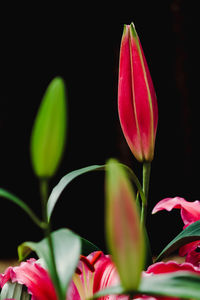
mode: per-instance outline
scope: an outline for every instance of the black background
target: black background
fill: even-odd
[[[132,167],[141,179],[141,168],[132,155],[125,141],[120,128],[117,111],[117,84],[119,51],[123,25],[134,21],[148,63],[158,98],[159,120],[154,161],[152,167],[147,226],[152,244],[153,254],[158,253],[182,228],[181,218],[176,210],[170,213],[163,212],[151,217],[151,210],[158,201],[166,197],[181,196],[192,202],[199,198],[199,78],[199,25],[195,13],[196,9],[192,1],[133,1],[111,5],[107,3],[83,4],[69,2],[61,4],[57,2],[45,6],[23,5],[10,6],[1,9],[1,42],[0,71],[1,75],[0,92],[0,186],[10,191],[25,201],[40,215],[40,208],[38,182],[31,169],[29,150],[30,131],[40,102],[48,83],[56,76],[61,76],[66,83],[68,103],[68,129],[66,150],[60,168],[50,184],[52,188],[67,172],[93,164],[104,164],[108,158],[114,157]],[[74,181],[62,195],[53,215],[53,228],[68,227],[93,242],[106,251],[104,239],[104,172],[86,175]],[[17,245],[26,240],[38,240],[43,237],[40,231],[19,208],[1,198],[0,215],[1,233],[0,257],[15,257]]]

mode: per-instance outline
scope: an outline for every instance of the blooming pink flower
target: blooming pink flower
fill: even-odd
[[[118,108],[121,127],[127,142],[134,156],[140,161],[152,161],[154,154],[154,147],[157,127],[158,117],[157,100],[150,74],[140,41],[134,26],[133,23],[130,25],[125,25],[121,43],[119,69],[118,94]]]
[[[83,300],[92,296],[96,292],[106,288],[106,287],[110,287],[119,284],[120,280],[116,269],[109,255],[105,255],[100,251],[91,253],[88,257],[81,256],[80,262],[79,262],[77,270],[73,278],[72,282],[68,291],[67,300],[75,299],[78,300]],[[123,296],[111,295],[105,297],[97,298],[100,300],[106,299],[107,300],[127,300],[130,298],[127,296]]]
[[[200,201],[197,200],[193,202],[189,202],[184,199],[184,198],[179,197],[176,197],[172,198],[166,198],[157,203],[152,212],[153,214],[159,211],[164,210],[170,211],[175,208],[181,210],[181,217],[183,221],[184,225],[183,229],[184,228],[197,221],[200,220]],[[179,249],[179,255],[181,256],[185,256],[186,254],[186,262],[188,262],[192,263],[196,266],[200,266],[200,253],[195,250],[200,247],[200,242],[199,240],[187,244],[183,246]]]
[[[66,300],[84,300],[89,297],[91,297],[96,292],[109,286],[117,285],[120,281],[117,271],[109,256],[104,254],[100,251],[91,253],[88,257],[81,256],[78,266],[67,291]],[[7,281],[16,282],[25,285],[32,296],[32,300],[57,300],[56,292],[48,273],[35,259],[31,259],[15,267],[9,267],[4,274],[0,274],[0,287],[2,288]],[[122,296],[113,295],[104,297],[98,299],[102,300],[104,299],[109,300],[128,300],[129,296]]]

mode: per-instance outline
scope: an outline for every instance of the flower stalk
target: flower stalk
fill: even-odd
[[[147,212],[147,205],[148,201],[149,187],[150,178],[151,168],[151,162],[144,162],[143,165],[143,190],[145,197],[145,201],[146,202],[142,201],[141,216],[141,224],[144,225],[145,225]]]
[[[55,285],[55,287],[57,294],[59,300],[63,300],[65,299],[65,295],[63,295],[57,270],[56,265],[54,252],[53,243],[51,236],[51,226],[47,219],[47,206],[48,194],[49,182],[48,178],[40,178],[40,182],[39,180],[40,186],[40,192],[42,207],[43,222],[46,224],[46,228],[44,230],[44,235],[47,239],[48,244],[51,263],[53,270],[52,275],[52,279]]]
[[[54,176],[61,160],[64,151],[66,138],[66,97],[64,81],[59,77],[55,77],[50,83],[47,88],[40,105],[35,120],[32,130],[30,148],[32,165],[35,174],[39,179],[41,201],[43,221],[46,227],[43,231],[48,243],[49,259],[52,268],[50,273],[56,289],[58,298],[60,300],[64,300],[66,295],[63,295],[61,284],[56,265],[53,244],[51,234],[51,226],[48,221],[47,212],[47,202],[49,195],[48,191],[49,179]]]

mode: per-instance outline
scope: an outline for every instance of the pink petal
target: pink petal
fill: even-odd
[[[95,259],[98,259],[102,252],[100,251],[96,251],[98,252],[94,252],[87,257],[81,255],[80,260],[78,264],[76,273],[74,275],[67,294],[67,300],[77,299],[78,300],[83,300],[89,298],[93,296],[94,275],[95,270],[94,265]]]
[[[175,197],[173,198],[166,198],[157,203],[152,212],[153,214],[159,211],[164,210],[170,211],[175,208],[180,209],[181,209],[181,216],[183,221],[185,225],[184,227],[185,227],[196,221],[200,220],[200,201],[197,200],[193,202],[189,202],[184,199],[184,198],[179,197]]]
[[[0,285],[3,286],[9,279],[13,282],[17,282],[21,284],[23,284],[28,288],[28,292],[32,295],[32,299],[35,300],[57,300],[57,298],[55,290],[53,284],[47,271],[38,264],[35,259],[31,259],[26,262],[21,262],[20,266],[14,267],[9,267],[5,272],[5,274],[1,275],[0,280]]]
[[[195,241],[187,244],[183,246],[179,249],[179,254],[180,256],[184,256],[192,251],[193,251],[200,245],[200,241],[198,240],[199,241]]]
[[[110,256],[102,254],[100,258],[94,265],[95,269],[94,286],[94,292],[98,291],[107,287],[109,287],[119,283],[120,282],[118,273],[112,261],[111,260]]]
[[[129,40],[129,29],[127,25],[124,29],[124,32],[121,43],[120,58],[119,72],[118,91],[118,107],[121,126],[125,137],[129,146],[131,150],[138,160],[143,160],[143,155],[141,145],[141,139],[134,110],[133,98],[132,91],[132,82],[130,53]]]
[[[67,293],[66,300],[71,300],[75,299],[77,300],[81,300],[81,298],[76,286],[72,280],[68,288]]]
[[[109,255],[104,255],[102,251],[97,251],[92,253],[86,257],[81,256],[78,266],[77,272],[73,278],[73,280],[70,285],[67,295],[67,300],[73,300],[71,299],[81,300],[85,299],[89,296],[91,297],[93,294],[102,289],[113,286],[119,283],[119,277],[116,269]],[[130,298],[127,296],[123,296],[112,295],[108,296],[99,298],[101,300],[105,299],[108,300],[119,300],[117,299],[126,300]]]
[[[168,263],[160,262],[156,263],[148,267],[147,272],[146,270],[145,274],[158,274],[174,272],[181,271],[185,271],[194,272],[200,275],[200,268],[198,268],[194,266],[190,263],[185,263],[179,264],[173,261],[166,262]]]
[[[185,261],[190,263],[194,265],[195,266],[200,267],[200,254],[197,250],[199,249],[200,245],[200,240],[199,240],[187,244],[183,246],[179,249],[179,255],[181,256],[185,256],[186,254],[186,258]]]
[[[134,27],[130,27],[131,52],[132,72],[132,84],[134,92],[135,108],[136,117],[138,121],[139,131],[140,129],[141,140],[144,157],[147,161],[153,155],[154,149],[155,136],[157,125],[158,117],[157,106],[157,102],[155,92],[150,74],[146,60],[143,51],[139,38]]]
[[[191,251],[187,254],[186,258],[186,262],[190,263],[195,266],[199,268],[200,266],[200,253],[195,251],[194,249],[193,251]]]
[[[113,263],[109,255],[104,255],[103,252],[100,258],[94,265],[95,269],[94,286],[94,292],[96,292],[102,289],[104,289],[108,287],[114,286],[120,283],[119,275],[118,274],[116,268]],[[99,298],[99,300],[119,300],[117,299],[123,300],[127,300],[130,298],[127,296],[123,295],[119,296],[115,295],[109,295],[111,296],[103,297]]]

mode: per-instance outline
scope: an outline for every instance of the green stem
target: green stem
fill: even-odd
[[[146,199],[145,203],[144,201],[142,202],[141,219],[141,224],[144,225],[145,225],[146,220],[147,208],[148,197],[149,189],[150,176],[151,170],[151,162],[144,162],[143,165],[143,191]]]
[[[40,193],[41,197],[42,211],[43,221],[46,222],[47,220],[47,215],[46,208],[48,197],[48,179],[44,178],[41,178],[40,181]]]
[[[49,247],[49,252],[51,261],[52,269],[53,270],[51,275],[52,277],[53,282],[54,282],[58,297],[59,300],[63,300],[65,299],[65,295],[62,294],[62,290],[61,287],[60,282],[57,271],[55,259],[53,246],[53,242],[51,236],[51,227],[47,217],[47,210],[48,190],[48,179],[46,178],[41,178],[40,181],[40,191],[42,204],[42,208],[43,220],[46,224],[47,225],[45,229],[44,230],[44,234],[47,239]]]

